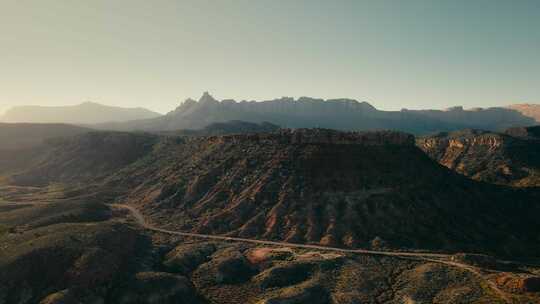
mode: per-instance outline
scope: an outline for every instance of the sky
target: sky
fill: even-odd
[[[104,0],[0,0],[0,113],[12,106],[31,104],[44,105],[67,105],[90,101],[126,107],[144,107],[163,113],[172,110],[188,97],[197,98],[206,90],[219,99],[262,100],[285,96],[331,98],[347,97],[369,102],[378,108],[388,110],[432,108],[440,109],[451,106],[482,107],[522,103],[540,103],[540,0],[440,0],[304,1],[274,0],[270,1],[238,0],[205,1],[125,0],[108,1]]]

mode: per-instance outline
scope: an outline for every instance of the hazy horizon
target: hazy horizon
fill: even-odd
[[[332,3],[318,1],[274,2],[148,1],[44,1],[8,1],[1,4],[4,25],[0,30],[2,70],[0,81],[5,85],[0,94],[0,115],[10,107],[24,105],[61,106],[90,101],[113,106],[146,108],[163,114],[173,109],[188,97],[197,98],[206,90],[218,99],[263,100],[282,97],[352,98],[368,102],[381,110],[418,109],[441,109],[458,105],[468,108],[540,102],[540,61],[537,56],[540,51],[540,4],[536,1],[450,1],[446,2],[420,1],[347,1]]]

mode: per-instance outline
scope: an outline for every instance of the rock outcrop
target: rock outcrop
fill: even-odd
[[[435,135],[418,138],[416,144],[432,158],[441,164],[459,173],[480,181],[492,183],[524,187],[533,187],[540,186],[540,140],[538,140],[538,127],[509,128],[505,133],[500,133],[478,130],[466,130],[448,133],[440,133]]]

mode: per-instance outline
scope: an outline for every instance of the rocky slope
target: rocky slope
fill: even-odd
[[[501,254],[535,254],[539,252],[538,244],[540,224],[534,215],[540,208],[528,192],[478,183],[454,173],[435,163],[414,145],[414,138],[407,134],[391,132],[346,133],[327,130],[283,130],[277,133],[223,136],[191,139],[169,138],[162,141],[146,156],[139,161],[117,172],[105,182],[106,187],[120,187],[131,190],[119,200],[136,205],[159,226],[200,233],[233,235],[249,238],[259,238],[336,246],[368,248],[380,242],[392,248],[412,248],[493,252]]]
[[[534,123],[533,119],[522,115],[516,111],[504,108],[494,108],[470,110],[464,110],[459,107],[443,111],[434,110],[420,111],[407,110],[397,111],[380,111],[369,104],[351,99],[333,99],[327,100],[305,97],[295,99],[286,97],[277,99],[258,102],[252,101],[216,100],[206,92],[198,101],[189,98],[177,108],[162,117],[116,124],[105,124],[98,127],[108,129],[125,130],[168,131],[183,129],[200,129],[212,123],[236,120],[259,123],[266,121],[287,128],[327,128],[343,130],[369,130],[392,129],[414,133],[421,134],[460,129],[465,128],[501,129],[516,126],[530,125]]]
[[[540,146],[539,127],[529,127],[527,128],[512,128],[503,133],[499,133],[476,130],[469,130],[447,133],[442,133],[417,139],[417,145],[431,157],[443,165],[459,173],[470,177],[476,180],[492,183],[524,187],[540,187]]]
[[[111,122],[123,122],[133,120],[154,118],[162,115],[143,108],[125,108],[108,106],[92,102],[86,102],[81,104],[72,106],[20,106],[9,109],[0,119],[0,121],[6,122],[25,123],[54,123],[81,124],[93,124]]]

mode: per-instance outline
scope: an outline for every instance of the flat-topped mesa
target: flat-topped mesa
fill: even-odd
[[[216,141],[227,142],[257,141],[257,142],[270,144],[274,143],[287,144],[330,144],[353,145],[378,146],[385,145],[415,146],[415,139],[413,135],[406,133],[394,131],[378,131],[356,132],[347,132],[328,129],[280,129],[279,131],[268,133],[264,133],[240,135],[232,135],[216,137],[214,138]]]

